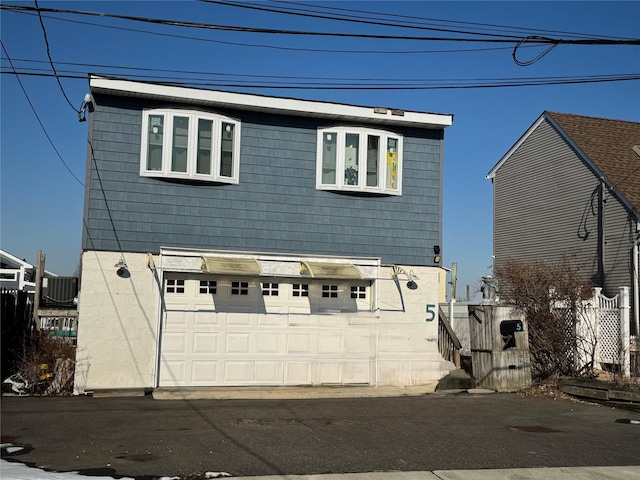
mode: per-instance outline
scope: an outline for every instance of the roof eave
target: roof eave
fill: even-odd
[[[243,110],[339,120],[362,122],[394,126],[403,126],[427,129],[444,129],[453,123],[453,115],[399,110],[397,109],[358,106],[334,103],[230,92],[140,82],[123,79],[110,78],[90,75],[90,86],[92,93],[160,100],[171,102],[188,103]]]

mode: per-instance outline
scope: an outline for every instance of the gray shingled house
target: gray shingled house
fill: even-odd
[[[444,129],[452,123],[452,115],[216,91],[92,76],[90,80],[89,139],[85,201],[76,392],[123,388],[142,389],[194,387],[315,385],[421,385],[435,382],[453,368],[438,352],[437,303],[441,284],[440,251],[442,235],[442,174]]]
[[[632,293],[632,326],[638,334],[638,270],[640,234],[640,123],[545,111],[488,173],[487,178],[492,180],[494,193],[494,260],[496,267],[510,259],[522,261],[535,260],[555,261],[564,256],[585,272],[596,286],[602,286],[604,295],[615,296],[620,286],[629,286]]]

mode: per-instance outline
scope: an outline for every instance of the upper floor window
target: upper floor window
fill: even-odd
[[[202,112],[167,109],[156,109],[143,111],[142,145],[140,174],[144,176],[181,178],[230,183],[238,183],[239,173],[240,122],[226,117]]]
[[[357,191],[401,195],[402,162],[402,136],[385,131],[361,128],[335,127],[318,129],[317,176],[316,184],[318,189]]]

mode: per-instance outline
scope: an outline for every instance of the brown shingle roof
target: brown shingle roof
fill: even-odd
[[[640,123],[627,121],[582,116],[553,112],[546,112],[562,129],[627,200],[635,207],[636,213],[640,211],[640,155],[634,151],[634,146],[640,146]]]

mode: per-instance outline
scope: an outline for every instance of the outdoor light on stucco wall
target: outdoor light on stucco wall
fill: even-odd
[[[130,273],[124,259],[120,259],[120,261],[115,264],[114,267],[118,267],[116,271],[116,275],[121,278],[128,278],[130,277]]]
[[[434,254],[434,263],[439,264],[441,260],[440,251],[440,247],[439,245],[435,245],[433,248]]]

